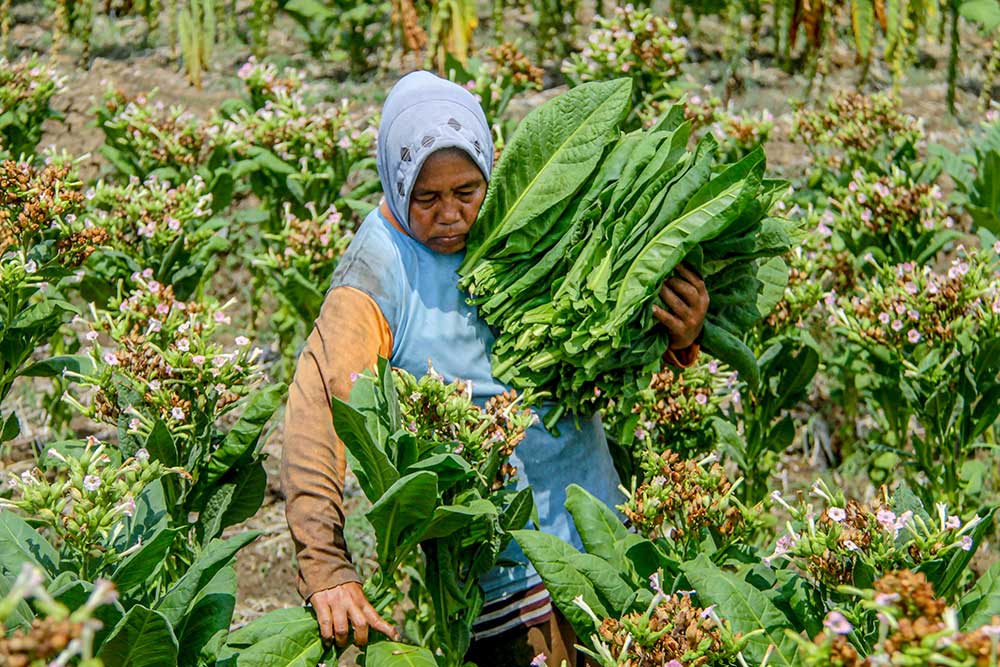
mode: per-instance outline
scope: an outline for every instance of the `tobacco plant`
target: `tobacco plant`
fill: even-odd
[[[854,294],[841,295],[831,308],[838,330],[862,351],[873,372],[864,391],[878,421],[880,440],[871,445],[876,451],[890,451],[901,458],[908,476],[919,473],[927,478],[920,490],[945,495],[952,504],[962,507],[979,492],[985,469],[973,456],[977,449],[988,446],[982,439],[1000,415],[1000,337],[1000,298],[997,263],[998,248],[974,250],[961,247],[946,271],[939,272],[910,263],[876,267],[874,276]],[[912,420],[922,428],[915,430]]]
[[[51,67],[41,64],[37,58],[12,62],[0,56],[0,159],[30,159],[42,135],[42,124],[48,119],[61,119],[61,115],[50,107],[51,98],[64,87],[64,81]]]
[[[666,665],[673,667],[687,663],[708,667],[726,667],[739,665],[741,648],[749,638],[732,633],[730,624],[720,619],[711,607],[705,609],[695,606],[687,592],[665,594],[656,574],[651,577],[651,585],[655,594],[644,612],[632,612],[620,618],[593,619],[599,626],[598,633],[590,637],[595,649],[582,649],[602,667],[658,667]],[[577,604],[587,611],[586,603],[581,600]]]
[[[234,346],[225,346],[220,342],[222,326],[230,324],[229,303],[221,305],[210,299],[188,302],[177,299],[171,286],[158,283],[147,270],[132,277],[134,287],[110,300],[106,313],[93,310],[83,337],[92,344],[85,369],[74,376],[77,382],[94,390],[86,406],[73,397],[66,398],[90,418],[118,427],[119,449],[128,457],[142,447],[167,466],[182,466],[190,476],[165,480],[164,489],[174,522],[189,529],[193,538],[204,545],[224,529],[253,515],[262,500],[267,481],[259,449],[263,429],[284,396],[284,385],[267,385],[257,361],[262,351],[250,347],[248,338],[237,334]],[[226,429],[220,419],[242,408],[240,419]],[[186,524],[190,512],[200,512],[197,524]]]
[[[906,487],[900,487],[892,496],[883,486],[878,497],[865,504],[849,498],[839,489],[834,490],[822,479],[811,488],[810,495],[820,500],[819,507],[802,497],[793,504],[786,502],[778,491],[772,491],[771,499],[785,508],[790,517],[771,554],[763,559],[768,565],[787,560],[789,565],[809,578],[828,599],[840,603],[845,601],[841,591],[842,586],[869,587],[874,580],[895,569],[908,568],[927,571],[934,576],[939,595],[953,597],[961,580],[961,571],[946,572],[940,564],[954,557],[964,558],[981,539],[991,522],[991,513],[987,510],[966,520],[949,513],[947,503],[938,502],[930,514]]]
[[[418,546],[424,557],[423,581],[434,609],[429,648],[442,650],[446,665],[461,665],[471,639],[471,628],[485,600],[477,578],[491,569],[510,539],[509,531],[522,527],[528,519],[532,505],[530,489],[516,491],[509,484],[516,472],[506,461],[535,418],[513,392],[496,396],[480,407],[471,401],[471,386],[460,381],[447,384],[432,370],[419,380],[401,371],[390,372],[386,362],[380,361],[377,376],[362,376],[356,381],[349,405],[334,399],[334,420],[362,489],[374,504],[368,515],[376,534],[379,569],[373,584],[384,593],[393,582],[389,576]]]
[[[796,111],[792,133],[793,141],[803,144],[812,156],[813,168],[806,178],[809,188],[828,194],[846,186],[857,169],[880,176],[889,175],[891,165],[898,167],[914,182],[932,184],[942,170],[937,160],[919,160],[918,153],[926,143],[922,121],[902,112],[900,100],[887,92],[868,95],[843,91],[828,98],[824,108],[813,110],[801,107]]]
[[[153,266],[153,279],[171,286],[177,298],[186,299],[199,290],[210,275],[217,255],[229,247],[225,221],[213,214],[218,208],[204,180],[196,174],[188,181],[175,186],[152,175],[142,183],[134,176],[123,186],[99,181],[85,193],[88,199],[85,222],[89,227],[105,231],[108,239],[104,248],[89,260],[79,289],[86,299],[104,304],[113,295],[117,282]]]
[[[161,462],[151,459],[147,449],[137,450],[136,455],[123,461],[119,453],[91,436],[85,443],[69,442],[50,447],[39,462],[41,466],[10,477],[15,499],[0,501],[5,511],[4,525],[9,528],[22,526],[10,512],[13,508],[27,517],[57,550],[60,570],[72,572],[85,580],[94,581],[99,577],[126,576],[135,563],[127,564],[128,558],[140,546],[128,543],[129,520],[136,515],[138,501],[149,485],[168,474],[186,473],[180,468],[168,469]]]
[[[85,228],[82,218],[84,195],[71,164],[55,162],[39,170],[27,162],[1,161],[0,166],[0,294],[4,295],[0,303],[0,401],[6,398],[15,379],[22,375],[49,375],[61,372],[58,361],[49,360],[29,363],[37,348],[50,338],[78,309],[66,300],[63,290],[74,278],[74,272],[107,237],[105,230]],[[6,418],[0,441],[17,436],[17,418],[10,414]]]
[[[595,17],[595,26],[582,50],[573,54],[562,64],[562,70],[572,85],[618,77],[629,77],[633,80],[631,109],[625,123],[626,127],[637,125],[641,117],[655,103],[677,97],[672,84],[680,75],[687,48],[687,40],[676,35],[676,23],[654,15],[647,9],[636,9],[630,4],[624,7],[615,7],[610,17]]]
[[[283,223],[277,233],[264,233],[260,235],[262,247],[247,258],[259,288],[253,292],[273,294],[278,306],[270,314],[270,330],[276,334],[286,370],[272,368],[272,373],[290,373],[296,354],[318,315],[334,269],[353,236],[348,222],[334,206],[319,212],[311,202],[305,205],[308,215],[300,217],[292,212],[290,202],[284,204]]]
[[[845,251],[859,260],[869,254],[879,262],[894,264],[909,262],[919,265],[931,262],[936,255],[963,236],[959,226],[948,213],[941,189],[937,184],[916,182],[898,167],[891,166],[884,176],[856,169],[846,188],[830,198],[829,202],[834,212],[832,229],[831,248],[835,253]]]
[[[345,63],[353,75],[365,74],[376,64],[374,60],[380,49],[388,49],[387,40],[393,35],[389,25],[392,7],[391,2],[363,2],[356,0],[290,0],[283,5],[283,10],[291,16],[305,32],[309,49],[314,57],[324,56],[334,62]]]
[[[105,136],[105,143],[98,149],[120,174],[144,179],[151,174],[177,184],[192,177],[207,160],[210,143],[209,124],[178,106],[167,107],[158,100],[154,100],[155,91],[131,97],[109,85],[101,101],[94,109],[98,126]]]
[[[863,576],[867,562],[887,553],[917,569],[933,587],[933,594],[953,603],[958,599],[978,622],[996,606],[990,592],[995,587],[996,573],[965,596],[961,595],[971,557],[992,527],[993,510],[987,507],[963,521],[938,505],[932,518],[918,499],[904,488],[885,498],[885,507],[870,511],[819,484],[816,490],[828,500],[822,516],[808,508],[794,508],[776,494],[774,508],[783,503],[794,517],[774,554],[766,555],[748,543],[725,552],[711,551],[713,540],[705,540],[708,552],[680,554],[667,548],[662,535],[653,540],[629,532],[617,515],[577,486],[568,488],[566,506],[576,525],[586,551],[582,554],[557,538],[529,529],[513,533],[543,580],[555,604],[573,626],[579,638],[590,638],[588,650],[606,665],[685,664],[682,657],[669,654],[696,636],[702,641],[690,650],[716,648],[698,658],[702,664],[794,666],[812,652],[801,645],[825,631],[821,620],[827,618],[827,627],[839,628],[851,596],[844,586],[835,587],[811,575],[820,564],[842,558],[840,571],[852,572],[861,586],[870,586],[876,576]],[[668,505],[663,505],[665,518],[683,531],[722,497],[722,488],[701,487],[702,498],[692,499],[686,510],[696,518],[673,517]],[[850,636],[862,655],[871,652],[879,637],[877,633]],[[669,623],[670,617],[685,624],[679,628]],[[669,595],[674,604],[660,605]],[[660,634],[649,635],[653,626]]]
[[[624,484],[629,485],[638,472],[648,450],[659,453],[669,449],[687,458],[702,456],[714,450],[717,444],[714,418],[722,416],[722,405],[736,380],[735,374],[721,370],[719,361],[711,360],[686,369],[667,368],[653,375],[648,388],[639,391],[630,405],[613,397],[601,413],[606,432],[612,437],[611,448],[617,469]]]
[[[709,131],[719,144],[719,153],[723,160],[730,162],[743,158],[758,146],[765,144],[774,125],[772,115],[766,109],[757,114],[746,111],[737,114],[718,97],[706,92],[707,97],[693,95],[683,100],[685,118],[692,124],[692,129],[696,136]],[[669,108],[669,103],[653,100],[646,111],[639,111],[645,126],[655,125]]]
[[[348,110],[346,100],[338,105],[308,103],[300,90],[274,87],[260,109],[240,109],[221,124],[212,144],[226,154],[238,179],[248,178],[253,193],[261,199],[268,214],[264,230],[275,234],[281,227],[285,202],[291,202],[294,214],[303,217],[309,215],[306,204],[311,203],[319,210],[327,210],[332,204],[346,216],[356,208],[366,214],[373,206],[362,200],[380,191],[380,183],[374,175],[374,127],[367,118],[364,124]]]
[[[950,607],[936,592],[922,573],[905,569],[886,574],[868,588],[843,587],[845,594],[854,595],[857,601],[852,610],[830,612],[824,621],[824,629],[811,642],[799,637],[803,665],[807,667],[838,667],[844,665],[863,667],[888,664],[936,664],[997,666],[1000,637],[1000,609],[993,601],[980,605],[981,599],[972,602],[979,614],[972,618],[964,617],[968,605]],[[859,650],[858,644],[871,645],[871,650]]]
[[[514,392],[498,395],[479,405],[473,402],[471,385],[461,381],[446,382],[433,368],[419,380],[401,370],[391,370],[386,359],[380,359],[375,373],[368,371],[355,376],[349,402],[333,399],[334,424],[362,490],[373,504],[366,515],[375,532],[378,569],[364,584],[366,594],[379,611],[402,601],[404,595],[397,586],[396,571],[402,564],[414,569],[406,595],[412,604],[430,606],[430,625],[409,624],[418,647],[378,641],[366,650],[366,665],[392,666],[408,654],[414,664],[462,665],[471,639],[471,628],[485,601],[477,579],[493,568],[514,531],[527,523],[533,506],[530,488],[514,489],[515,471],[507,460],[535,419]],[[234,635],[229,645],[248,661],[274,652],[281,655],[304,654],[311,660],[320,660],[324,654],[315,620],[306,610],[281,610],[265,616]],[[295,626],[279,639],[271,640],[272,628],[284,619],[294,619]]]
[[[738,501],[735,491],[742,480],[732,484],[714,454],[700,460],[682,459],[674,452],[666,451],[661,454],[648,451],[643,458],[641,483],[633,489],[625,503],[618,506],[637,533],[656,543],[666,557],[682,560],[693,558],[699,553],[709,553],[716,562],[724,562],[736,546],[750,544],[761,523],[755,515],[760,508],[749,508]]]

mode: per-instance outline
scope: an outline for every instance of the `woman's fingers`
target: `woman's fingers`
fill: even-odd
[[[681,263],[674,268],[681,276],[694,285],[703,284],[703,280],[700,275],[685,263]]]
[[[684,330],[685,326],[684,322],[674,315],[654,303],[653,308],[654,317],[662,324],[667,327],[668,331],[674,334],[678,333]]]
[[[337,645],[341,647],[346,646],[349,635],[349,626],[347,610],[344,605],[336,605],[333,609],[333,616],[334,638]]]
[[[370,627],[384,634],[394,641],[400,638],[397,630],[380,616],[370,604],[366,606],[365,613]]]
[[[322,639],[326,642],[332,641],[334,636],[333,629],[333,621],[329,605],[324,602],[320,602],[314,605],[314,609],[316,613]]]
[[[367,618],[364,609],[356,605],[352,605],[348,611],[349,616],[354,632],[354,644],[360,647],[366,646],[368,642],[369,626]]]
[[[670,287],[666,285],[661,287],[660,296],[664,303],[669,309],[669,311],[681,319],[686,319],[686,316],[690,309],[689,304],[684,300]]]
[[[701,296],[696,286],[682,278],[672,277],[665,282],[661,288],[661,297],[665,291],[672,291],[683,300],[684,303],[689,306],[695,306],[699,301]]]

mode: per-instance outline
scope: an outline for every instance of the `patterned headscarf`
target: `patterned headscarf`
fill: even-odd
[[[408,212],[413,186],[427,157],[435,151],[454,147],[464,150],[488,180],[493,166],[493,150],[492,135],[483,110],[473,95],[463,87],[426,71],[416,71],[401,78],[390,91],[384,104],[377,145],[377,167],[388,207],[400,225],[409,230]]]

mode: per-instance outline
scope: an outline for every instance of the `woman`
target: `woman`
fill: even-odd
[[[482,205],[493,163],[493,145],[486,117],[474,97],[462,87],[423,71],[403,76],[386,98],[378,139],[378,170],[386,198],[365,220],[337,268],[319,318],[299,358],[286,412],[282,480],[287,500],[286,514],[298,555],[300,593],[314,606],[323,636],[344,646],[353,627],[355,644],[367,644],[369,627],[395,637],[395,630],[381,619],[365,598],[347,552],[343,534],[342,488],[345,469],[344,449],[333,429],[330,406],[332,396],[347,400],[353,374],[374,366],[379,355],[419,377],[427,371],[428,360],[447,379],[471,379],[475,398],[480,401],[507,389],[491,376],[489,352],[494,336],[457,288],[457,270],[463,259],[466,237]],[[577,426],[572,416],[559,423],[560,438],[535,425],[513,455],[521,486],[532,484],[541,529],[581,546],[564,506],[566,485],[576,482],[609,504],[620,503],[615,473],[598,416]],[[537,575],[528,565],[497,569],[482,580],[488,602],[475,628],[471,658],[483,667],[496,655],[503,655],[497,664],[526,664],[539,651],[549,655],[549,665],[575,664],[574,637],[553,609]],[[665,283],[660,293],[666,307],[653,306],[656,317],[669,332],[672,343],[667,361],[681,366],[692,361],[709,301],[703,282],[694,273],[685,269]],[[526,563],[515,543],[504,557]]]

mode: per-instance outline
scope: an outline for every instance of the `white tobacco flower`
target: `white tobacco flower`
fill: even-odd
[[[826,512],[827,516],[833,521],[839,523],[846,519],[846,513],[843,508],[835,507],[829,507]]]
[[[100,487],[102,482],[101,478],[95,475],[86,475],[83,480],[83,484],[84,488],[88,491],[93,492],[97,491]]]

